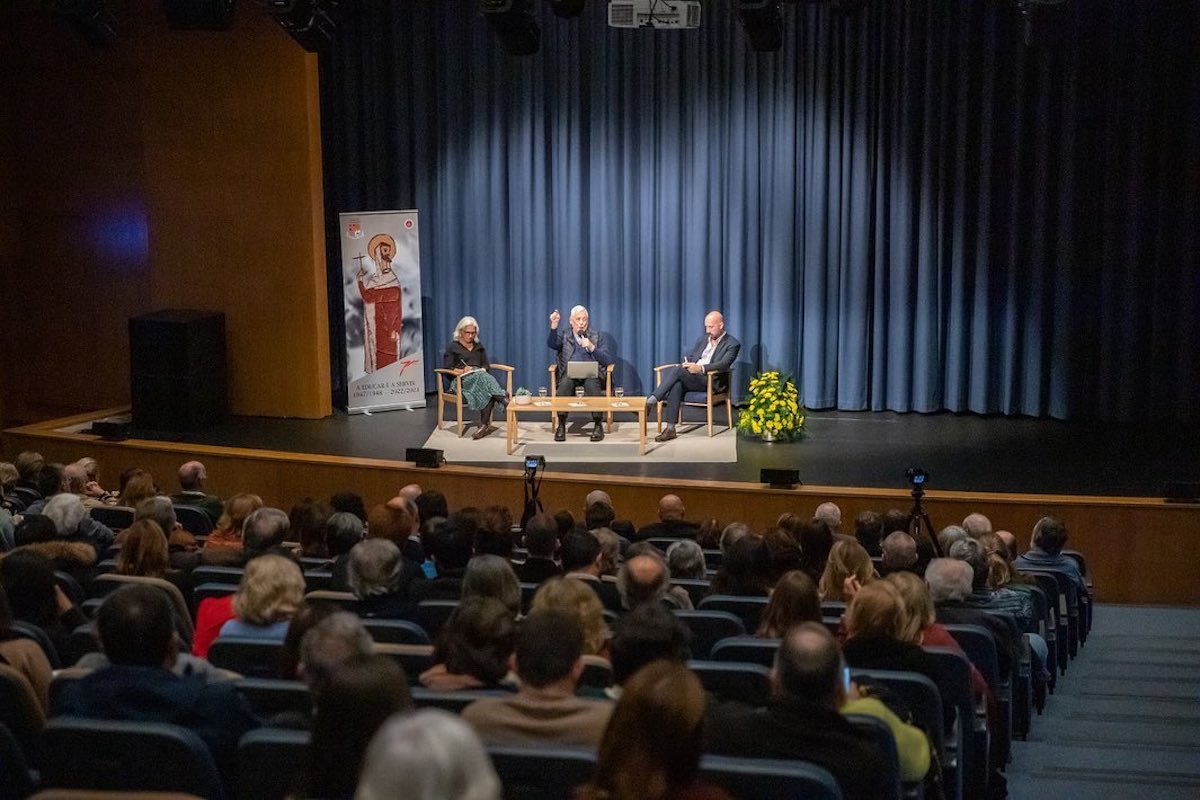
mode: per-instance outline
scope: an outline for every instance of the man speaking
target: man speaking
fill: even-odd
[[[655,438],[658,443],[676,439],[676,423],[685,392],[705,392],[707,388],[707,372],[730,371],[740,351],[740,342],[725,330],[723,314],[715,310],[708,313],[704,319],[705,335],[700,338],[685,355],[683,362],[664,371],[659,385],[646,398],[646,407],[652,407],[659,402],[666,402],[666,428]],[[719,392],[727,389],[729,375],[714,376],[714,391]]]
[[[558,327],[561,317],[556,308],[549,316],[550,329],[546,345],[557,353],[557,395],[561,397],[572,397],[577,386],[583,386],[586,395],[598,396],[602,394],[600,373],[615,361],[610,338],[603,332],[589,328],[589,311],[580,304],[571,309],[569,329],[560,331]],[[604,439],[604,431],[601,423],[602,415],[598,412],[593,412],[594,427],[590,439],[594,442]],[[554,438],[558,442],[565,441],[567,416],[559,413]]]

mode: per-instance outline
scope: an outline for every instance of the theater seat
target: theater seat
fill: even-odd
[[[698,676],[705,691],[722,701],[734,701],[757,707],[765,706],[769,701],[772,689],[770,679],[770,671],[767,667],[757,664],[696,660],[688,661],[688,667]]]
[[[745,758],[705,754],[700,763],[700,780],[723,787],[736,798],[752,798],[756,800],[841,800],[842,793],[834,777],[824,768],[799,760]]]
[[[746,631],[741,619],[732,613],[707,609],[693,611],[677,610],[672,612],[676,618],[685,623],[691,632],[691,655],[697,659],[709,659],[713,647],[718,641],[731,637],[745,636]]]
[[[295,794],[309,750],[310,731],[265,727],[249,731],[239,741],[237,752],[237,796],[243,800],[281,800]]]
[[[505,800],[570,800],[575,787],[588,782],[592,777],[596,763],[596,751],[591,749],[546,745],[508,745],[490,744],[487,749],[504,789]]]
[[[44,751],[41,764],[42,787],[61,788],[183,792],[211,800],[221,800],[225,797],[218,771],[206,746],[196,733],[180,726],[160,723],[58,717],[50,721],[43,732]]]

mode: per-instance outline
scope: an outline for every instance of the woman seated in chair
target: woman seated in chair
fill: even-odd
[[[490,366],[486,350],[479,340],[479,325],[473,316],[463,316],[456,325],[451,343],[445,348],[443,367],[461,377],[462,397],[468,407],[481,412],[480,428],[471,438],[478,440],[494,432],[496,428],[491,424],[495,407],[499,403],[502,413],[508,401],[508,397],[495,378],[488,370]]]

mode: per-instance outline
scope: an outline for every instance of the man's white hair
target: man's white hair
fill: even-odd
[[[54,523],[58,535],[72,535],[77,532],[80,524],[88,512],[79,496],[71,493],[60,493],[50,497],[43,509],[43,514]]]
[[[582,305],[576,305],[571,309],[569,317],[573,317],[577,315],[577,314],[581,312],[585,314],[589,313],[587,308]]]
[[[972,593],[972,587],[974,571],[967,562],[952,558],[934,558],[928,565],[925,572],[925,578],[935,603],[947,601],[960,601]]]
[[[355,798],[362,800],[501,800],[501,785],[484,747],[475,731],[457,716],[439,709],[427,708],[393,715],[379,730],[368,746]]]
[[[819,505],[814,513],[814,517],[823,521],[832,529],[837,529],[840,525],[842,517],[840,508],[834,502],[824,502]]]

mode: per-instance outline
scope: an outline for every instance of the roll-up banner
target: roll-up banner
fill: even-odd
[[[425,406],[422,336],[418,213],[414,210],[347,213],[340,214],[347,363],[348,411],[353,413]]]

